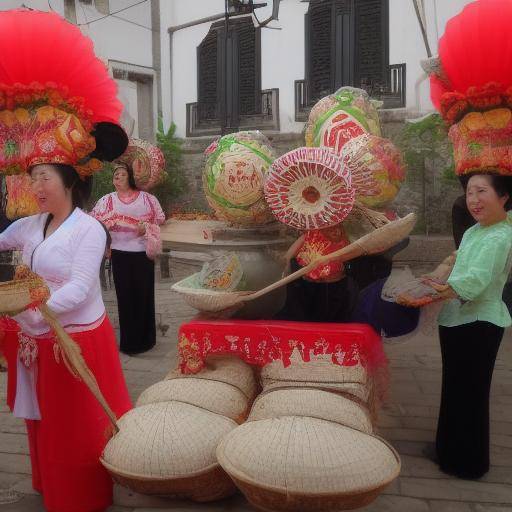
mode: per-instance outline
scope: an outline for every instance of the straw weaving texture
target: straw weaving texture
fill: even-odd
[[[326,420],[368,433],[373,431],[369,412],[362,406],[340,395],[326,391],[310,389],[283,389],[260,394],[254,403],[247,421],[255,421],[288,416],[308,417]]]
[[[248,400],[252,401],[259,390],[252,367],[243,361],[236,357],[230,356],[211,356],[207,358],[206,365],[200,372],[192,375],[184,375],[178,370],[171,371],[166,379],[185,378],[202,379],[221,382],[228,384],[240,390]]]
[[[137,402],[137,407],[154,403],[177,401],[189,404],[226,417],[238,422],[242,421],[246,416],[249,405],[249,400],[240,390],[229,384],[217,381],[193,378],[180,378],[171,380],[165,380],[157,383],[147,389],[142,393]]]
[[[400,463],[397,453],[382,439],[329,421],[302,417],[284,417],[246,423],[238,427],[223,438],[217,449],[218,461],[227,473],[234,478],[263,489],[272,489],[288,494],[341,494],[371,491],[392,481],[400,472]]]
[[[265,385],[266,380],[301,381],[325,383],[343,383],[348,382],[353,383],[366,384],[368,380],[368,375],[366,369],[360,364],[352,366],[342,366],[333,364],[331,355],[321,354],[316,356],[312,356],[309,362],[303,361],[299,354],[295,351],[291,357],[291,365],[285,368],[280,360],[278,360],[267,365],[261,370],[261,377],[263,385]]]
[[[220,439],[237,425],[234,421],[191,405],[178,402],[168,402],[148,405],[131,410],[119,420],[120,431],[109,442],[104,450],[103,459],[117,473],[126,476],[162,479],[192,477],[216,466],[215,450]]]

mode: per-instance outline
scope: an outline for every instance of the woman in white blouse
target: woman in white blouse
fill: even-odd
[[[116,191],[101,198],[91,213],[107,227],[112,236],[111,251],[112,267],[117,299],[121,337],[120,342],[120,350],[124,353],[130,355],[140,354],[149,350],[155,345],[156,339],[154,283],[154,262],[150,257],[149,244],[154,243],[154,233],[159,236],[159,227],[165,220],[165,216],[156,197],[146,192],[137,189],[132,170],[127,163],[119,161],[114,163],[113,183]]]
[[[124,414],[131,406],[119,359],[114,331],[106,314],[99,283],[99,269],[105,249],[106,235],[100,223],[80,209],[90,190],[90,179],[81,179],[73,167],[59,164],[45,164],[31,167],[32,184],[42,213],[18,220],[0,234],[0,250],[15,249],[22,251],[23,262],[44,279],[52,293],[47,304],[57,315],[60,322],[78,344],[107,401],[118,417]],[[83,511],[104,510],[112,501],[112,481],[98,461],[108,437],[109,420],[85,385],[71,375],[59,355],[54,338],[49,326],[37,310],[28,310],[14,317],[21,329],[11,351],[7,351],[9,378],[8,401],[15,415],[26,419],[33,470],[33,487],[44,494],[45,504],[52,504],[53,510],[71,510],[70,504]]]

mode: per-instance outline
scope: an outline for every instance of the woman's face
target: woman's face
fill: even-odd
[[[128,170],[124,167],[119,167],[114,171],[113,180],[113,184],[117,192],[124,192],[130,189],[129,178]]]
[[[44,213],[48,212],[54,214],[68,205],[71,201],[71,190],[65,188],[64,184],[60,175],[56,169],[50,164],[41,164],[33,167],[31,171],[32,189],[37,199],[40,211]]]
[[[506,214],[505,205],[510,196],[499,197],[492,184],[492,179],[488,176],[477,175],[470,178],[466,191],[466,201],[468,209],[475,220],[482,225],[491,225],[503,219]]]

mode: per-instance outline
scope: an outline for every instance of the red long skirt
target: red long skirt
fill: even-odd
[[[85,384],[72,376],[62,361],[55,361],[54,340],[41,340],[39,344],[37,391],[42,420],[26,420],[31,459],[33,488],[42,494],[45,507],[49,512],[90,512],[104,510],[112,504],[112,480],[98,460],[111,434],[110,421]],[[72,334],[72,338],[80,345],[84,358],[95,377],[104,396],[116,415],[120,417],[132,407],[122,371],[114,332],[109,319],[105,318],[100,326],[90,331]],[[3,341],[5,355],[8,362],[8,405],[13,409],[16,387],[17,332],[9,329]]]

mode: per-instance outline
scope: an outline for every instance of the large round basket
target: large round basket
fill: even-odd
[[[366,407],[341,395],[331,392],[318,389],[300,388],[291,389],[287,388],[263,393],[259,395],[252,407],[248,421],[255,421],[288,416],[311,417],[331,421],[367,433],[372,433],[373,431],[370,415]]]
[[[149,404],[174,401],[186,403],[229,418],[239,423],[245,422],[250,404],[248,398],[236,387],[222,382],[195,378],[178,378],[176,379],[160,381],[147,389],[142,393],[137,402],[137,407]]]
[[[400,459],[395,450],[382,439],[335,423],[314,418],[296,417],[284,417],[276,419],[251,422],[242,425],[225,436],[217,448],[217,457],[220,464],[231,477],[252,505],[265,511],[321,512],[355,509],[371,503],[400,473]]]
[[[232,482],[217,464],[215,450],[221,438],[236,427],[236,423],[229,419],[191,405],[178,402],[168,402],[151,404],[131,410],[119,420],[120,431],[109,441],[100,460],[116,482],[139,493],[170,496],[180,498],[185,498],[200,502],[217,500],[232,494],[235,490]]]
[[[172,285],[172,289],[181,295],[187,304],[200,311],[209,312],[217,312],[222,311],[232,306],[238,302],[240,298],[250,293],[249,291],[219,291],[199,288],[197,284],[197,280],[199,272]]]
[[[255,376],[253,367],[236,357],[228,356],[211,355],[207,357],[205,366],[199,373],[193,374],[193,376],[183,374],[177,369],[170,372],[166,378],[169,379],[185,378],[202,379],[209,381],[215,381],[228,384],[241,391],[246,398],[252,402],[258,391],[259,391]]]

